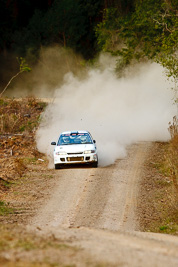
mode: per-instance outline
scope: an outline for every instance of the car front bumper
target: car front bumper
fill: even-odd
[[[71,164],[88,163],[97,162],[98,160],[97,154],[95,153],[91,153],[93,154],[74,154],[70,155],[72,154],[60,155],[54,155],[54,164]]]

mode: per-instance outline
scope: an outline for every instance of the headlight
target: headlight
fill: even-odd
[[[95,150],[87,150],[83,152],[85,153],[83,154],[88,154],[95,153]]]
[[[66,152],[57,152],[54,154],[59,155],[66,155]]]

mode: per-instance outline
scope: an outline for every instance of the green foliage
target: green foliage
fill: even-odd
[[[0,5],[0,52],[6,49],[14,50],[16,54],[31,58],[33,63],[37,61],[39,52],[41,46],[47,46],[56,43],[62,46],[71,48],[78,53],[82,54],[86,59],[91,59],[101,50],[108,51],[114,55],[118,55],[118,60],[117,69],[120,74],[127,65],[133,62],[141,60],[150,59],[163,65],[167,70],[167,75],[177,80],[177,28],[178,24],[177,15],[177,0],[112,0],[63,0],[39,1],[21,0],[21,5],[16,5],[16,1],[9,1],[1,0]],[[22,59],[22,71],[29,71],[29,68]]]
[[[101,19],[100,11],[102,11],[103,1],[99,0],[97,1],[91,0],[87,1],[77,0],[62,0],[60,1],[54,0],[51,6],[46,10],[36,9],[33,15],[30,19],[28,25],[24,29],[19,29],[14,33],[13,38],[13,48],[20,54],[25,56],[26,52],[30,50],[35,52],[38,57],[38,50],[40,49],[41,45],[45,46],[50,45],[56,43],[60,45],[65,47],[69,47],[73,49],[77,52],[82,54],[87,59],[93,57],[96,52],[96,38],[94,28],[96,25],[98,19]]]
[[[178,225],[175,223],[168,223],[167,225],[163,225],[159,227],[159,232],[167,234],[171,234],[174,235],[175,234],[176,236],[178,229]]]
[[[160,226],[159,230],[160,229],[162,231],[164,231],[168,229],[168,226]]]
[[[160,0],[139,0],[135,2],[135,10],[125,15],[121,14],[117,8],[106,9],[103,22],[99,23],[96,29],[96,33],[98,40],[98,44],[102,50],[107,51],[119,57],[117,69],[119,72],[134,60],[150,59],[163,65],[167,70],[167,75],[172,77],[177,81],[177,46],[178,34],[176,30],[178,25],[175,0],[170,1]]]
[[[21,56],[18,60],[18,57],[17,59],[19,63],[19,71],[14,75],[13,75],[5,87],[0,94],[0,98],[7,89],[11,83],[17,76],[23,72],[28,71],[26,72],[30,72],[31,70],[31,69],[26,62],[27,61],[23,58]]]
[[[17,59],[19,63],[20,72],[24,72],[25,71],[30,72],[31,70],[31,69],[26,62],[26,60],[22,57],[18,58]]]
[[[83,13],[81,7],[79,3],[79,1],[67,0],[62,0],[60,1],[54,1],[54,3],[52,7],[49,11],[47,15],[47,17],[49,24],[49,34],[54,37],[58,36],[63,43],[61,43],[65,46],[69,44],[69,45],[73,46],[73,44],[78,42],[78,41],[81,37],[82,36],[86,34],[86,18]]]

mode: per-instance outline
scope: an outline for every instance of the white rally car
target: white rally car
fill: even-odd
[[[88,131],[66,131],[68,132],[63,132],[59,137],[57,144],[55,143],[57,142],[52,142],[51,145],[55,145],[54,154],[54,163],[55,169],[59,169],[62,166],[69,164],[89,164],[94,167],[98,167],[98,157],[97,153],[96,142]]]

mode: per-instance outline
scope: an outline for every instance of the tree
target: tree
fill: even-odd
[[[39,49],[41,45],[45,46],[53,44],[57,44],[71,48],[78,53],[82,54],[86,59],[90,59],[96,54],[97,50],[95,30],[94,29],[98,22],[102,20],[103,0],[96,0],[98,1],[90,0],[59,0],[54,0],[52,4],[49,8],[45,10],[41,9],[37,9],[33,12],[33,16],[31,17],[27,26],[16,31],[13,35],[13,49],[19,54],[25,56],[26,51],[29,49]]]
[[[167,70],[167,75],[173,77],[177,82],[177,29],[178,23],[176,11],[176,0],[169,1],[165,0],[137,0],[135,3],[134,13],[133,11],[123,15],[118,8],[114,8],[106,9],[103,22],[98,25],[96,29],[96,33],[98,38],[98,45],[104,50],[119,56],[117,68],[118,72],[120,72],[130,63],[135,60],[151,59],[163,65]]]
[[[22,73],[25,72],[30,72],[31,70],[31,69],[26,62],[26,61],[25,59],[21,57],[22,58],[18,59],[19,63],[19,71],[13,76],[12,77],[7,84],[3,90],[0,94],[0,98],[1,97],[8,87],[13,80]]]

